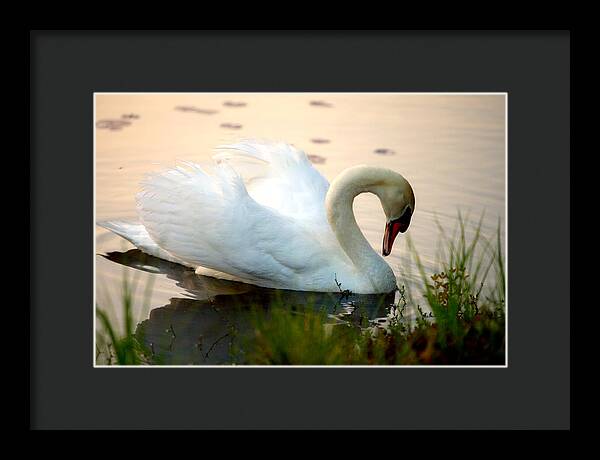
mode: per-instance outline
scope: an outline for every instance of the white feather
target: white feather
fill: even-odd
[[[284,215],[292,216],[297,220],[319,220],[326,225],[324,201],[329,185],[328,181],[316,170],[304,152],[286,143],[271,143],[246,140],[237,143],[218,147],[221,152],[213,157],[218,163],[227,162],[231,164],[245,177],[248,193],[260,204],[275,209]],[[256,160],[260,163],[253,164],[248,161]]]

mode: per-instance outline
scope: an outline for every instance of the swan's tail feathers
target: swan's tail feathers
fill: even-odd
[[[142,224],[126,222],[124,221],[99,221],[97,225],[111,231],[127,240],[139,248],[144,247],[151,247],[155,244],[150,237]]]
[[[150,236],[145,228],[142,224],[122,221],[101,221],[96,224],[110,231],[129,241],[139,249],[147,254],[180,264],[183,262],[158,246]]]

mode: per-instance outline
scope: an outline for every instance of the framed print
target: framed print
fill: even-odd
[[[146,31],[30,31],[30,194],[31,198],[30,429],[570,429],[570,31]]]

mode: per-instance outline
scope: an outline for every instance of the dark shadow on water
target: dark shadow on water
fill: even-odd
[[[322,100],[313,100],[309,102],[311,106],[321,107],[325,107],[329,108],[333,107],[333,104],[330,103]]]
[[[244,107],[248,104],[246,102],[240,101],[225,101],[224,103],[223,101],[223,106],[228,107]]]
[[[315,164],[322,164],[326,162],[326,158],[319,155],[313,154],[308,154],[307,156],[312,163]]]
[[[333,322],[345,321],[358,323],[365,317],[374,321],[384,316],[394,302],[395,294],[375,295],[361,295],[345,293],[328,293],[295,291],[264,288],[247,284],[197,275],[192,269],[148,255],[136,249],[125,252],[111,252],[101,256],[114,262],[151,273],[162,274],[175,281],[177,286],[183,288],[190,297],[172,298],[169,304],[151,308],[149,317],[137,325],[136,335],[153,354],[157,364],[182,365],[228,364],[243,361],[243,350],[239,349],[240,344],[253,333],[252,316],[258,310],[266,313],[277,308],[288,308],[300,312],[310,309],[317,310],[325,309]]]
[[[190,112],[208,115],[212,115],[218,113],[218,111],[213,109],[206,109],[193,106],[189,106],[186,105],[182,106],[176,106],[174,109],[178,111],[185,112]]]
[[[242,127],[242,125],[238,123],[221,123],[220,126],[221,128],[232,129],[241,129]]]
[[[375,153],[379,155],[384,155],[388,156],[391,155],[395,155],[395,153],[392,149],[384,148],[378,148],[374,150],[374,154]]]
[[[131,125],[130,121],[119,119],[103,119],[96,122],[96,127],[99,129],[107,129],[113,131],[120,130],[123,128]]]

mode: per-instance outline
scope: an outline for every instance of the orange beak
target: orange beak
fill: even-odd
[[[388,256],[391,252],[394,241],[398,233],[404,233],[409,227],[412,215],[412,210],[408,206],[402,216],[397,219],[387,222],[385,229],[383,241],[382,256]]]

